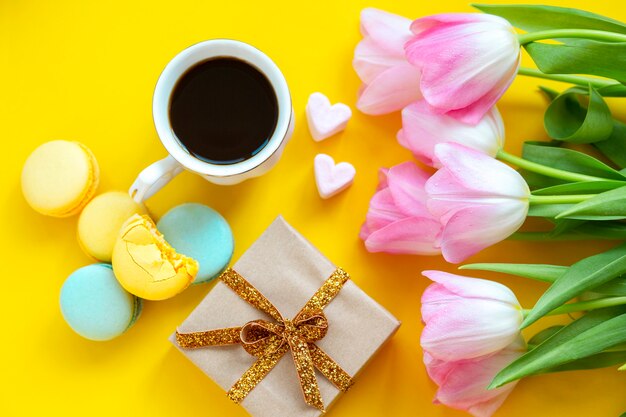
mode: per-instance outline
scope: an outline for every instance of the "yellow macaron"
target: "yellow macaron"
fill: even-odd
[[[112,253],[112,264],[114,273],[123,288],[132,294],[144,299],[153,300],[161,300],[170,298],[181,292],[191,284],[198,272],[199,266],[196,260],[177,253],[168,243],[157,229],[153,221],[146,215],[135,214],[126,221],[121,229]]]
[[[120,191],[112,191],[98,195],[87,204],[81,213],[78,222],[78,240],[81,247],[87,254],[100,261],[110,263],[114,246],[123,224],[134,214],[146,214],[146,208],[132,199],[128,193]]]
[[[23,195],[28,203],[33,209],[42,214],[57,217],[67,217],[79,213],[94,195],[99,181],[99,171],[97,162],[93,154],[85,145],[75,142],[60,140],[55,140],[41,145],[33,151],[27,159],[22,170],[21,182]]]

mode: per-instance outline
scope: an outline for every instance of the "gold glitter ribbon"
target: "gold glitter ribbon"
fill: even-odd
[[[272,317],[276,321],[256,320],[248,322],[244,326],[189,333],[176,333],[177,343],[184,348],[196,348],[236,344],[241,344],[246,351],[258,359],[231,388],[227,394],[232,401],[239,403],[273,368],[287,351],[291,351],[305,402],[323,412],[325,411],[315,374],[315,368],[339,389],[345,392],[352,384],[352,378],[329,356],[314,343],[327,335],[328,323],[323,310],[339,292],[350,276],[340,267],[330,276],[292,320],[284,319],[278,310],[265,296],[234,270],[229,268],[219,278],[239,296],[254,307]]]

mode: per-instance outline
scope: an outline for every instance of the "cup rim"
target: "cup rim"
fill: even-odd
[[[161,73],[155,87],[153,97],[153,119],[158,136],[161,142],[171,156],[184,167],[197,173],[217,177],[228,177],[242,174],[254,169],[270,158],[279,150],[288,133],[292,110],[292,100],[285,77],[273,60],[258,48],[238,40],[220,38],[203,41],[192,45],[179,52],[175,57],[170,60]],[[278,103],[278,117],[274,131],[268,142],[260,151],[250,158],[231,164],[213,164],[197,158],[189,153],[176,136],[169,121],[169,107],[171,95],[176,84],[189,68],[198,63],[217,57],[230,57],[239,59],[249,64],[265,75],[272,87]],[[191,61],[186,65],[182,65],[183,61]]]

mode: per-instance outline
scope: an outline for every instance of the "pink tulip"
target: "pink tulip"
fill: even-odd
[[[502,404],[516,385],[517,381],[508,384],[496,389],[488,390],[488,386],[499,371],[522,355],[527,350],[523,338],[518,337],[512,343],[496,353],[472,359],[449,362],[436,359],[426,352],[424,354],[424,362],[428,375],[439,387],[434,402],[443,404],[450,407],[467,411],[477,417],[490,417]]]
[[[530,191],[527,184],[520,174],[505,164],[478,151],[456,143],[443,143],[435,146],[435,156],[442,166],[426,183],[425,188],[428,195],[427,207],[434,216],[440,220],[443,227],[439,243],[444,257],[448,262],[458,263],[481,250],[502,240],[514,233],[524,222],[528,211]]]
[[[499,351],[513,342],[519,335],[519,328],[523,319],[522,309],[513,292],[504,285],[491,281],[460,276],[439,271],[424,271],[423,275],[434,281],[423,293],[421,303],[422,320],[426,324],[421,336],[421,345],[424,351],[434,358],[442,361],[453,362],[481,357]]]
[[[406,61],[404,49],[404,45],[413,35],[410,29],[411,23],[409,19],[374,8],[367,8],[361,11],[361,31],[363,38],[356,48],[353,63],[354,68],[363,83],[359,93],[357,108],[366,114],[377,115],[400,110],[405,106],[421,97],[419,86],[420,73],[418,69]]]
[[[422,171],[414,164],[409,161],[386,170],[381,170],[381,179],[378,191],[371,199],[369,209],[359,237],[364,240],[367,250],[371,252],[380,252],[427,255],[439,254],[440,250],[435,245],[436,239],[441,230],[440,222],[432,216],[426,207],[426,195],[423,187],[428,178],[428,174]]]
[[[434,155],[434,147],[439,143],[452,142],[459,143],[493,157],[504,145],[504,126],[501,116],[495,106],[475,125],[464,123],[446,114],[437,114],[425,101],[421,100],[411,104],[402,110],[402,120],[403,128],[398,134],[399,144],[412,151],[416,158],[425,164],[432,166],[440,166]]]
[[[492,15],[476,13],[460,14],[442,14],[425,17],[414,21],[410,27],[414,35],[405,46],[406,56],[409,62],[421,70],[420,90],[424,98],[438,113],[447,114],[464,122],[477,124],[503,94],[515,78],[520,62],[520,45],[513,27],[505,19]]]

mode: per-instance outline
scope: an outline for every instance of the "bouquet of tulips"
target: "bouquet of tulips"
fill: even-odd
[[[411,161],[380,171],[380,185],[373,197],[360,235],[368,251],[442,256],[451,263],[459,263],[487,247],[511,236],[526,239],[626,239],[626,124],[613,118],[604,97],[626,97],[626,24],[586,11],[546,6],[518,5],[475,5],[482,13],[433,15],[413,20],[375,9],[364,9],[361,15],[362,40],[356,47],[353,65],[363,83],[356,105],[362,112],[373,115],[402,111],[402,127],[397,136],[399,144],[411,150],[421,167]],[[543,281],[552,284],[531,309],[523,309],[512,292],[499,283],[437,271],[423,272],[433,282],[422,296],[422,319],[425,324],[421,339],[426,369],[439,388],[436,401],[478,416],[490,416],[500,406],[520,378],[540,373],[623,365],[626,361],[626,243],[589,257],[569,266],[530,264],[467,264],[462,269],[490,270]],[[505,128],[495,104],[518,74],[572,84],[563,92],[540,88],[549,103],[544,116],[544,125],[551,142],[525,142],[521,157],[504,151]],[[519,331],[547,315],[578,312],[585,313],[567,325],[546,328],[526,342]],[[548,231],[518,231],[529,216],[547,219]],[[538,68],[521,66],[521,47],[526,50]]]

